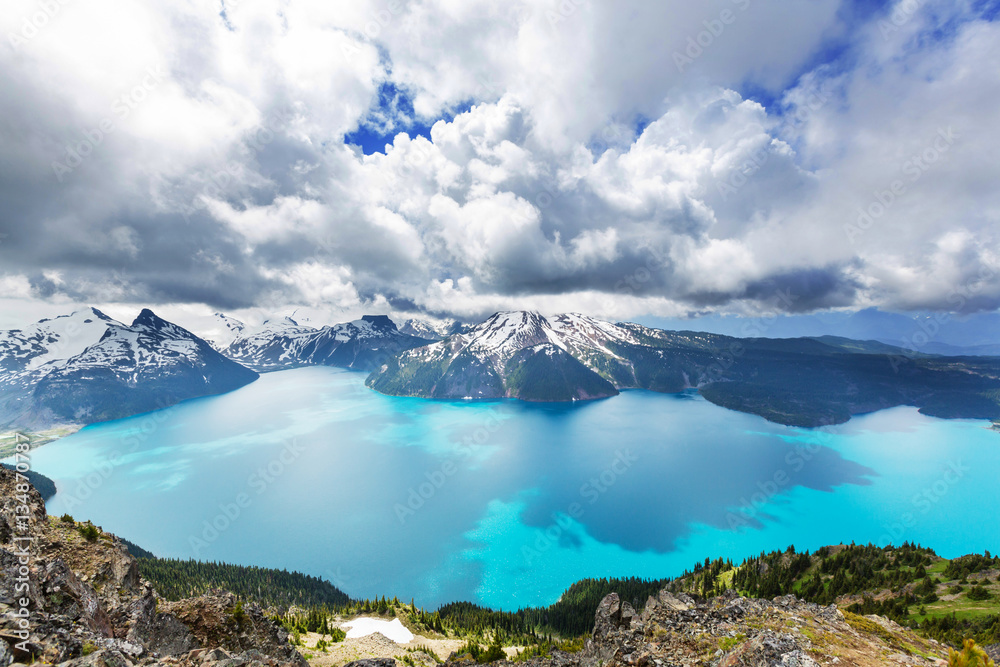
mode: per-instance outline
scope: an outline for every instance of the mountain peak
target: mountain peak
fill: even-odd
[[[387,315],[365,315],[360,319],[364,322],[367,322],[376,328],[395,331],[397,328],[394,322]]]
[[[277,319],[267,319],[262,323],[261,327],[266,330],[278,328],[301,327],[311,329],[313,328],[305,325],[301,325],[290,316],[285,316]]]
[[[105,321],[115,321],[111,317],[107,315],[100,310],[94,307],[90,307],[84,310],[90,313],[99,319]]]
[[[133,321],[132,326],[143,326],[158,329],[168,324],[166,321],[159,317],[149,308],[143,308],[138,316]]]

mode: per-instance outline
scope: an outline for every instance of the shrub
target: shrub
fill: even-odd
[[[75,520],[73,516],[67,513],[63,514],[60,520],[63,523],[71,524],[75,524]]]
[[[337,643],[343,641],[346,637],[346,632],[339,628],[333,628],[330,630],[331,640],[332,643]]]
[[[495,638],[488,648],[484,650],[481,645],[477,642],[470,640],[457,651],[457,655],[469,654],[475,662],[483,664],[492,662],[506,658],[506,655],[501,646],[498,639]]]
[[[242,627],[247,618],[243,606],[242,602],[238,602],[231,613],[233,619],[237,625],[237,626]]]
[[[99,537],[101,533],[96,526],[95,526],[90,522],[88,522],[79,526],[78,531],[82,537],[89,542],[95,542]]]
[[[976,645],[975,641],[971,639],[967,639],[961,652],[949,650],[948,667],[995,667],[995,664],[983,650]]]
[[[988,590],[981,585],[976,585],[969,590],[967,597],[971,600],[980,601],[989,599],[992,597]]]
[[[481,656],[479,661],[483,663],[488,663],[503,659],[507,656],[506,655],[502,647],[497,639],[495,639]]]

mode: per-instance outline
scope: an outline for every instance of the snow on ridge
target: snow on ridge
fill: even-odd
[[[403,358],[425,360],[452,358],[467,350],[482,360],[490,363],[500,372],[508,360],[522,349],[534,347],[536,352],[547,348],[547,354],[555,354],[555,350],[560,350],[592,367],[593,361],[587,358],[589,352],[597,352],[615,359],[622,359],[608,345],[613,342],[640,343],[632,332],[615,324],[576,313],[562,314],[547,318],[536,311],[501,311],[492,315],[463,334],[455,334],[444,339],[404,353]]]
[[[73,313],[39,321],[22,329],[0,332],[0,364],[10,369],[8,377],[0,378],[0,382],[11,382],[18,378],[39,372],[44,368],[57,365],[81,353],[101,340],[110,328],[125,326],[93,308],[87,308]]]
[[[206,340],[212,344],[217,350],[222,351],[228,347],[246,331],[247,325],[243,322],[219,312],[213,314],[214,322],[221,326],[221,330],[211,330],[206,335]]]

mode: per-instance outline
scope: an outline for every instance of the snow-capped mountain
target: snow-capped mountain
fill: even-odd
[[[93,307],[68,315],[44,320],[20,330],[0,331],[0,384],[13,384],[40,373],[44,373],[46,368],[75,356],[100,340],[110,326],[122,325]]]
[[[298,360],[301,350],[312,337],[316,335],[318,330],[312,327],[301,325],[289,317],[265,321],[260,327],[252,328],[244,325],[241,333],[226,347],[221,350],[227,357],[259,372],[263,372],[296,367],[302,365]]]
[[[37,427],[63,423],[83,424],[127,416],[168,406],[188,398],[223,393],[247,384],[258,377],[256,373],[222,356],[206,342],[183,328],[165,321],[146,309],[127,327],[92,308],[69,316],[41,322],[23,330],[2,332],[0,339],[0,425]]]
[[[965,359],[957,369],[955,359],[915,356],[892,346],[839,339],[741,339],[708,333],[658,330],[631,323],[613,324],[574,313],[547,318],[531,311],[499,312],[467,331],[393,357],[368,377],[367,384],[375,390],[392,395],[463,399],[508,397],[539,401],[568,401],[611,396],[628,387],[675,393],[696,387],[706,399],[729,408],[754,413],[783,424],[809,426],[845,422],[851,415],[897,405],[916,405],[929,415],[996,419],[1000,414],[1000,360],[992,358]]]
[[[433,322],[425,320],[415,319],[408,319],[399,328],[400,333],[417,337],[433,341],[440,340],[450,335],[467,331],[469,327],[456,320],[451,320],[440,322]]]
[[[221,351],[228,347],[245,332],[246,326],[243,322],[221,313],[216,312],[213,316],[212,320],[214,324],[206,334],[204,339],[212,345],[216,350]]]
[[[550,320],[534,311],[497,312],[482,323],[432,344],[406,352],[376,371],[369,380],[369,385],[377,390],[395,394],[457,398],[478,398],[517,397],[532,400],[576,400],[615,395],[618,389],[598,370],[619,357],[607,347],[610,341],[630,341],[634,338],[631,333],[612,324],[575,314],[558,316]]]
[[[260,328],[253,330],[248,328],[223,351],[229,358],[260,372],[273,371],[312,365],[323,365],[368,370],[376,368],[388,358],[402,351],[427,344],[430,340],[400,333],[393,322],[386,316],[365,316],[356,321],[317,328],[300,325],[290,318],[265,322]]]

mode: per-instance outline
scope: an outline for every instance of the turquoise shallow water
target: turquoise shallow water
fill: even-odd
[[[983,422],[936,420],[907,407],[883,411],[822,431],[788,428],[714,406],[694,394],[666,395],[633,390],[611,399],[580,404],[468,403],[385,397],[363,387],[364,375],[324,367],[272,373],[231,394],[186,402],[162,411],[90,427],[34,452],[33,468],[55,479],[60,491],[49,503],[49,512],[88,519],[162,556],[224,561],[292,569],[327,578],[353,596],[396,595],[429,606],[462,598],[505,609],[554,602],[570,583],[587,576],[670,576],[709,556],[741,557],[794,544],[802,550],[840,542],[922,542],[949,556],[996,548],[1000,531],[995,515],[1000,506],[1000,436]]]

